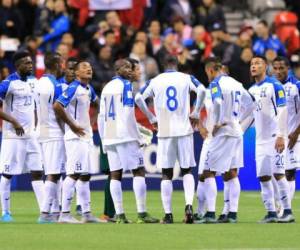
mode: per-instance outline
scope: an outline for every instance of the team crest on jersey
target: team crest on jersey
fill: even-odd
[[[69,97],[68,96],[66,92],[63,92],[62,96],[65,98]]]
[[[212,94],[214,94],[218,92],[218,88],[217,87],[213,87],[212,90]]]
[[[284,97],[284,93],[281,89],[278,93],[279,98],[283,98]]]

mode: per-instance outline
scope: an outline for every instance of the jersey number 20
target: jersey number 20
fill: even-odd
[[[170,86],[166,89],[167,101],[167,108],[171,111],[175,111],[178,107],[178,100],[176,99],[177,93],[177,91],[175,87],[171,86]]]

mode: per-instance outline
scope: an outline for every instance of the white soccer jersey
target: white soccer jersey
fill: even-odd
[[[146,84],[146,85],[141,91],[144,100],[149,97],[153,97],[154,103],[154,107],[158,125],[158,132],[157,136],[161,138],[166,137],[175,137],[188,135],[194,133],[189,119],[190,113],[190,90],[197,92],[197,88],[201,88],[205,91],[204,87],[197,79],[190,75],[175,71],[170,70],[159,75]]]
[[[204,128],[205,127],[208,131],[208,137],[205,139],[211,139],[212,135],[213,127],[214,127],[213,116],[213,105],[211,97],[210,89],[207,89],[206,92],[206,94],[204,102],[205,111],[206,115],[203,121]]]
[[[37,103],[35,90],[37,82],[36,78],[32,77],[27,77],[26,79],[22,79],[17,73],[13,73],[4,80],[0,85],[0,97],[3,101],[3,111],[13,117],[21,124],[25,131],[25,134],[22,136],[17,136],[13,127],[11,123],[3,121],[3,125],[2,130],[4,139],[12,138],[16,138],[20,139],[25,138],[29,138],[33,136],[36,136],[38,128],[35,117],[36,107]]]
[[[94,90],[93,90],[92,86],[83,84],[76,80],[71,83],[65,91],[58,97],[56,101],[60,103],[65,107],[67,112],[76,123],[80,127],[84,128],[85,136],[79,137],[73,132],[67,124],[65,126],[65,137],[64,135],[65,140],[77,139],[78,138],[85,140],[90,141],[93,135],[91,126],[90,121],[89,111],[90,107],[90,103],[96,101],[97,97]]]
[[[300,97],[299,93],[300,89],[300,81],[293,77],[290,77],[285,81],[284,88],[286,96],[286,103],[288,111],[288,134],[294,132],[299,125],[300,123]]]
[[[62,93],[62,86],[56,79],[53,75],[48,74],[44,75],[39,79],[37,87],[37,91],[39,98],[39,115],[40,133],[39,140],[42,142],[52,140],[62,139],[64,135],[62,130],[57,121],[53,107],[53,104],[56,100]]]
[[[244,100],[251,100],[251,96],[244,88],[241,83],[237,81],[231,77],[225,74],[217,76],[210,84],[211,95],[213,103],[218,98],[220,98],[222,107],[221,110],[221,124],[226,124],[222,127],[221,127],[217,133],[218,136],[223,135],[238,137],[242,135],[242,129],[239,122],[240,118],[240,113],[242,105],[243,107],[243,102],[247,102]]]
[[[138,129],[136,120],[135,113],[132,83],[128,80],[124,79],[119,76],[115,76],[111,81],[107,83],[103,89],[101,96],[100,105],[100,114],[99,125],[100,133],[103,145],[105,146],[128,142],[133,141],[141,141],[141,137]]]
[[[263,81],[255,84],[249,89],[249,91],[255,99],[256,105],[256,109],[254,110],[254,114],[256,134],[256,144],[261,144],[270,142],[274,141],[278,132],[278,112],[277,108],[286,105],[286,100],[284,90],[282,85],[274,78],[270,77],[266,77]]]

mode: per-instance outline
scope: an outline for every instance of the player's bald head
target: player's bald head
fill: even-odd
[[[114,69],[117,75],[118,75],[126,79],[131,79],[132,73],[132,63],[125,59],[120,59],[116,61],[114,65]]]

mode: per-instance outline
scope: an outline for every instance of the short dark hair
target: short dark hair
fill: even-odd
[[[103,34],[104,36],[105,37],[110,34],[114,34],[114,31],[111,29],[106,30]]]
[[[176,66],[178,65],[178,61],[177,56],[173,55],[168,53],[168,55],[167,53],[163,59],[163,64],[165,68],[167,68],[171,66],[175,67]]]
[[[275,62],[279,62],[283,61],[285,65],[285,66],[290,67],[290,63],[288,59],[289,58],[287,58],[283,56],[278,56],[273,60],[273,64]]]
[[[255,58],[259,58],[262,59],[267,65],[267,60],[265,56],[261,55],[255,55],[251,58],[253,59]]]
[[[216,57],[210,57],[206,59],[204,63],[205,65],[205,67],[211,67],[216,71],[217,71],[221,70],[223,66],[220,58]]]
[[[78,59],[74,57],[69,57],[66,61],[66,63],[73,62],[77,64],[78,63]]]
[[[30,56],[30,55],[29,51],[25,50],[21,50],[23,51],[19,51],[15,52],[12,58],[13,64],[16,65],[20,59],[22,59],[26,57]]]
[[[57,52],[51,53],[53,52],[48,52],[46,54],[45,53],[44,62],[46,69],[55,69],[56,65],[58,64],[60,59],[61,59],[61,55]]]
[[[127,58],[125,59],[131,63],[132,70],[135,70],[136,65],[140,64],[139,63],[139,61],[135,59],[131,58]]]
[[[269,27],[268,23],[267,22],[267,21],[262,19],[262,20],[259,21],[258,24],[261,24],[265,26],[265,27]]]

